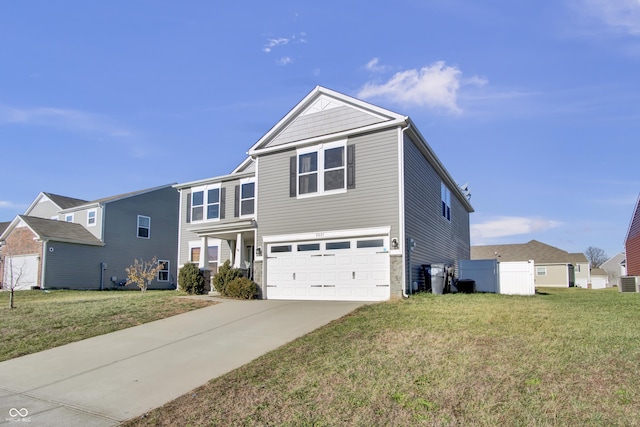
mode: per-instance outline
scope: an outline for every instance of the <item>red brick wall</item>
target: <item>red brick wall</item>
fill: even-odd
[[[4,256],[29,255],[35,255],[42,256],[42,251],[43,243],[34,240],[35,236],[28,227],[23,227],[19,228],[15,228],[7,238],[4,246],[2,247],[0,255],[3,261],[0,265],[4,266]],[[38,266],[38,284],[40,280],[42,268],[41,261]],[[0,270],[0,282],[2,281],[4,272]]]
[[[625,245],[626,253],[626,260],[627,274],[631,276],[640,276],[640,235],[636,235],[636,236],[628,238]]]

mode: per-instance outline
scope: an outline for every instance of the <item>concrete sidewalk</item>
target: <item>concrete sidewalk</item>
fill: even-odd
[[[74,343],[0,363],[0,425],[14,425],[19,422],[35,426],[113,426],[163,404],[282,345],[350,312],[363,304],[358,302],[296,301],[259,300],[251,301],[218,300],[222,303],[176,316]]]

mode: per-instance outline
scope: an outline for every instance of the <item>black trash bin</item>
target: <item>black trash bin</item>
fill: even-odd
[[[456,283],[456,287],[460,293],[474,293],[475,291],[475,280],[467,279],[459,279]]]

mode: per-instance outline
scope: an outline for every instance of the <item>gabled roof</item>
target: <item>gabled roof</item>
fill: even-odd
[[[628,230],[625,239],[625,243],[636,236],[640,235],[640,195],[639,195],[634,209]]]
[[[8,227],[11,223],[12,222],[0,222],[0,237],[3,233]]]
[[[48,241],[52,241],[81,244],[96,246],[103,246],[103,243],[80,224],[73,223],[23,215],[18,215],[10,224],[0,236],[0,240],[5,240],[13,230],[21,224],[25,225],[36,235],[39,240]]]
[[[131,192],[89,201],[79,205],[77,205],[67,209],[63,209],[63,211],[73,211],[99,205],[113,202],[155,191],[166,188],[170,188],[174,185],[173,183],[160,186]]]
[[[313,143],[315,138],[326,138],[329,134],[337,138],[346,136],[356,131],[360,132],[394,126],[406,123],[407,117],[360,100],[323,87],[317,86],[264,135],[258,142],[251,147],[248,153],[251,157],[260,152],[274,151],[300,143]],[[323,125],[317,126],[319,116],[324,116]]]
[[[608,272],[603,269],[599,268],[592,268],[590,273],[592,277],[593,276],[608,276]]]
[[[42,199],[49,200],[57,206],[61,210],[67,209],[72,207],[82,205],[88,202],[85,200],[68,197],[46,192],[41,192],[28,207],[24,214],[28,215],[31,211]]]
[[[495,245],[471,246],[471,259],[497,259],[504,262],[534,260],[536,264],[572,263],[571,264],[588,262],[584,254],[576,253],[570,253],[555,247],[540,242],[532,239],[530,242],[523,244],[511,244]]]

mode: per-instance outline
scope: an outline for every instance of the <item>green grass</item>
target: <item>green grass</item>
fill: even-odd
[[[353,425],[520,426],[627,426],[640,424],[640,294],[619,294],[617,290],[545,289],[542,294],[526,297],[487,294],[419,295],[412,298],[365,306],[348,316],[280,348],[141,417],[127,422],[127,426],[155,425],[212,426],[246,425],[321,426]]]
[[[145,295],[135,291],[117,291],[109,292],[87,291],[68,291],[59,290],[50,292],[36,291],[15,291],[15,309],[9,309],[9,292],[0,292],[0,357],[0,361],[37,352],[72,342],[160,319],[209,305],[207,301],[179,298],[183,294],[172,291],[147,291]]]

